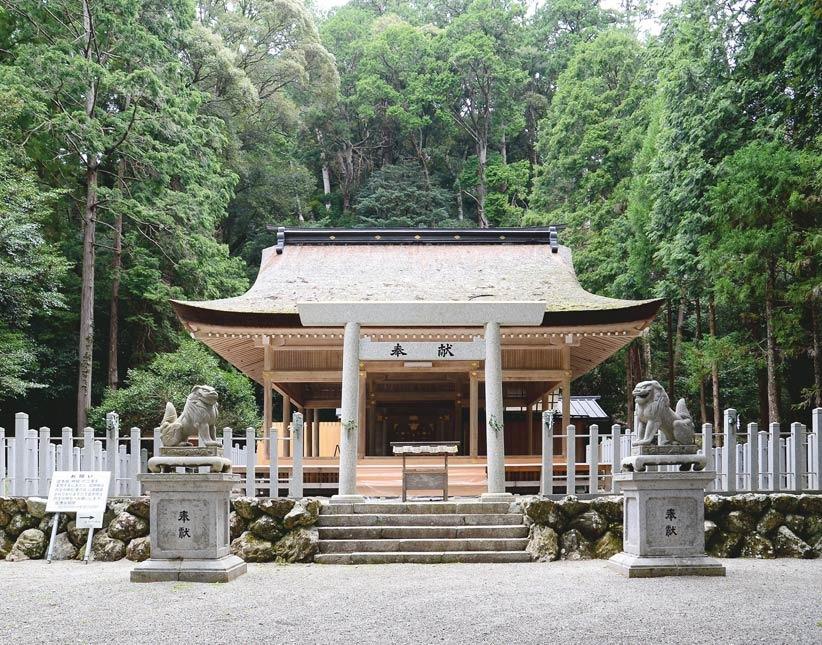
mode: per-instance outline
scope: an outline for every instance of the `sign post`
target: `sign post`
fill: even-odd
[[[76,512],[76,528],[89,528],[84,562],[89,563],[94,529],[102,527],[111,474],[109,471],[57,471],[53,474],[47,502],[46,512],[55,514],[48,551],[47,562],[51,562],[54,542],[61,513]]]

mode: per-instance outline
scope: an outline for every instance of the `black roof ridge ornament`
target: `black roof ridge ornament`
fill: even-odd
[[[557,226],[552,224],[549,228],[549,242],[552,253],[558,253],[559,248]]]
[[[286,228],[281,226],[277,228],[277,242],[275,250],[278,255],[283,253],[284,248],[285,244],[285,234]]]
[[[389,228],[326,228],[267,226],[268,230],[272,232],[276,231],[277,238],[276,253],[281,254],[287,237],[289,244],[304,245],[362,245],[366,244],[383,245],[408,244],[437,245],[457,244],[470,245],[528,244],[535,245],[550,243],[553,252],[557,252],[557,231],[562,229],[566,225],[558,224],[545,227],[454,228]]]

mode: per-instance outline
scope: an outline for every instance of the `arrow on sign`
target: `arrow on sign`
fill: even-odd
[[[89,515],[91,516],[79,516],[79,519],[93,519],[96,517],[93,515]]]

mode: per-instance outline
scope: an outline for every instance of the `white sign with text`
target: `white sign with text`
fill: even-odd
[[[483,360],[485,356],[485,344],[483,339],[479,337],[467,342],[442,341],[410,342],[401,340],[385,342],[376,342],[365,336],[360,343],[360,360],[423,361]]]
[[[109,471],[55,471],[52,477],[47,504],[46,511],[50,513],[77,513],[76,524],[77,528],[98,528],[102,527],[111,474]]]

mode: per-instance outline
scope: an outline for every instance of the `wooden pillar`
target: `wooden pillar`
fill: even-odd
[[[359,434],[358,441],[358,450],[357,452],[358,458],[364,458],[366,450],[366,424],[367,378],[366,372],[362,370],[359,373],[359,394],[358,417],[358,430]]]
[[[313,413],[312,409],[307,408],[305,409],[304,426],[304,457],[311,457],[313,453],[313,442],[312,444],[313,436],[312,430],[313,424]]]
[[[478,454],[478,379],[477,372],[471,371],[469,377],[469,452],[470,456],[476,458]]]
[[[562,380],[562,425],[563,433],[567,432],[567,429],[570,424],[570,399],[571,395],[570,386],[570,372],[566,372],[566,373]],[[563,438],[563,453],[568,454],[567,438]]]
[[[464,442],[462,420],[462,405],[459,393],[454,405],[454,422],[453,426],[454,430],[454,439],[461,441],[461,454],[468,454]]]
[[[285,394],[283,395],[282,434],[284,439],[283,456],[287,457],[291,456],[290,437],[289,425],[291,420],[291,399]]]
[[[533,455],[534,453],[533,419],[533,405],[529,404],[526,408],[526,414],[527,416],[526,421],[527,445],[528,455]]]
[[[312,456],[316,457],[320,457],[320,447],[319,426],[320,422],[319,417],[319,409],[314,408],[313,412],[312,433]]]
[[[272,355],[270,347],[270,337],[264,335],[263,340],[264,367],[263,388],[263,434],[264,440],[269,437],[273,420],[272,401],[272,385],[271,380],[265,373],[272,369]]]

